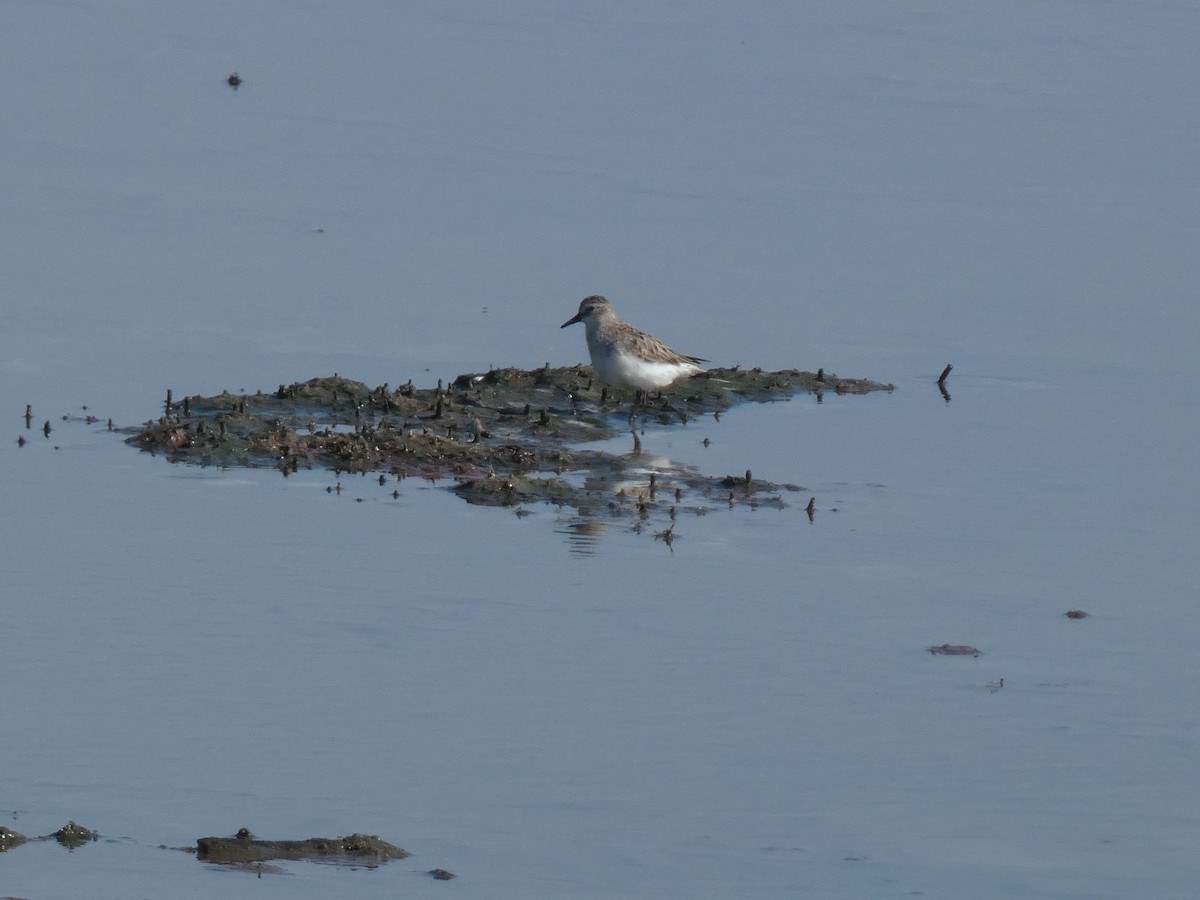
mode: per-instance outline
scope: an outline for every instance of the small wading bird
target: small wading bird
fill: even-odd
[[[678,353],[653,336],[619,320],[605,296],[593,295],[583,299],[575,316],[562,324],[561,329],[581,321],[585,326],[587,343],[593,368],[601,379],[611,384],[634,389],[635,398],[628,417],[631,423],[646,391],[666,388],[682,377],[695,375],[704,371],[699,364],[707,360]]]

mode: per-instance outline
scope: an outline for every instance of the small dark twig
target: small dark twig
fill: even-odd
[[[946,388],[945,383],[946,378],[952,370],[953,366],[951,364],[947,364],[938,379],[937,384],[938,389],[946,403],[950,402],[950,395]]]

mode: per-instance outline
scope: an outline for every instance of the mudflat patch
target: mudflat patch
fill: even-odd
[[[802,490],[798,485],[761,481],[748,472],[712,474],[641,454],[641,438],[628,417],[636,399],[632,392],[607,387],[587,366],[531,369],[500,369],[468,374],[421,389],[411,383],[373,387],[336,375],[279,386],[275,391],[175,398],[168,392],[162,415],[131,431],[128,443],[176,462],[221,466],[274,467],[286,476],[303,468],[324,468],[339,473],[378,473],[381,487],[391,478],[451,479],[455,492],[470,503],[507,506],[544,502],[573,508],[580,516],[616,516],[645,521],[654,516],[673,522],[679,510],[700,511],[743,504],[783,506],[785,493]],[[636,416],[659,427],[679,426],[705,416],[718,416],[736,403],[778,401],[802,393],[856,394],[893,389],[890,384],[794,370],[714,368],[648,398],[637,398]],[[581,445],[614,437],[623,431],[631,431],[631,452],[615,453],[584,449]]]

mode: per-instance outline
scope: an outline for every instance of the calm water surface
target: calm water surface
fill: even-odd
[[[31,836],[75,820],[103,834],[71,854],[48,842],[0,854],[0,894],[28,897],[391,896],[544,897],[1189,897],[1200,882],[1200,746],[1195,448],[1196,218],[1195,5],[1014,6],[1000,19],[951,5],[857,4],[826,13],[621,6],[586,15],[532,2],[496,15],[466,4],[366,5],[353,16],[287,6],[104,4],[84,8],[14,3],[0,37],[11,119],[0,222],[0,567],[3,755],[0,822]],[[591,291],[607,292],[622,315],[714,363],[815,368],[896,382],[896,393],[750,406],[643,436],[647,455],[802,485],[787,510],[719,509],[681,516],[671,547],[618,521],[581,531],[570,511],[535,506],[528,517],[465,505],[439,484],[338,476],[179,467],[130,449],[80,408],[125,426],[155,415],[163,395],[263,388],[334,371],[372,383],[433,382],[468,370],[582,360],[583,339],[556,327]],[[264,879],[206,867],[173,848],[245,826],[268,838],[375,832],[415,854],[374,871],[299,863]],[[980,658],[931,657],[926,646],[972,643]],[[422,874],[437,865],[460,874],[447,886]],[[933,379],[954,361],[946,403]],[[222,80],[234,68],[247,80],[235,93]]]

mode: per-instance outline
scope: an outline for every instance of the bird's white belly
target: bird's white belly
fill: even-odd
[[[601,378],[610,383],[635,389],[648,390],[665,388],[682,376],[703,371],[695,365],[646,360],[636,355],[598,343],[593,346],[589,340],[589,349],[593,367]]]

